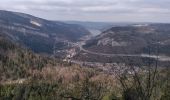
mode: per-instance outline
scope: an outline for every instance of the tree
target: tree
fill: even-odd
[[[147,58],[145,58],[148,62],[147,68],[142,65],[142,60],[141,62],[136,60],[132,60],[131,58],[127,57],[128,58],[124,60],[126,61],[122,61],[126,64],[124,65],[118,65],[119,67],[117,69],[116,76],[119,81],[121,84],[123,91],[123,96],[125,100],[149,100],[154,99],[154,100],[158,97],[154,97],[154,91],[157,90],[158,90],[158,78],[159,74],[158,69],[158,64],[159,48],[157,44],[156,59],[156,60],[151,59],[150,57],[146,59]],[[150,48],[149,46],[149,56],[151,55]],[[152,61],[155,61],[155,64],[154,62]],[[138,62],[140,63],[135,63]],[[154,63],[154,65],[152,64]]]

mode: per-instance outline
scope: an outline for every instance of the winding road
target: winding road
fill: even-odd
[[[76,45],[80,46],[79,47],[81,52],[82,51],[83,51],[90,54],[103,56],[112,57],[134,57],[149,58],[158,59],[160,61],[170,61],[170,57],[161,55],[157,56],[157,55],[141,54],[113,54],[99,53],[87,50],[83,48],[83,45],[86,43],[83,42]]]

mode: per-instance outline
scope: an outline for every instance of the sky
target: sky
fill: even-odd
[[[6,10],[20,12],[26,13],[39,17],[50,20],[69,20],[86,21],[90,21],[111,22],[170,22],[170,0],[0,0],[0,9],[2,10]]]

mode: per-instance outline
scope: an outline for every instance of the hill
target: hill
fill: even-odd
[[[153,54],[154,54],[158,51],[156,50],[159,49],[159,53],[163,55],[170,55],[169,46],[170,48],[170,24],[151,24],[143,25],[145,24],[141,25],[132,25],[116,27],[113,27],[105,31],[101,34],[98,36],[88,41],[87,42],[85,46],[84,44],[84,48],[88,49],[90,51],[102,53],[111,54],[148,54],[149,52]]]
[[[61,22],[55,22],[32,16],[32,15],[25,14],[23,13],[13,12],[0,10],[0,28],[1,34],[5,34],[7,36],[12,40],[21,44],[31,49],[36,52],[41,53],[47,53],[51,54],[52,52],[53,46],[55,42],[71,41],[75,41],[79,39],[81,37],[88,34],[90,32],[83,27],[79,25],[72,24],[68,24]]]
[[[0,35],[0,81],[3,81],[8,79],[13,80],[20,78],[25,78],[30,76],[30,72],[28,71],[37,69],[39,70],[48,65],[48,64],[51,65],[55,64],[53,63],[51,58],[44,57],[34,53],[30,50],[26,49],[22,47],[17,44],[11,42],[7,37]]]

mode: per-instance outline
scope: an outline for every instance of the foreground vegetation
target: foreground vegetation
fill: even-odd
[[[115,78],[114,76],[102,73],[102,72],[87,68],[82,68],[78,66],[74,65],[71,66],[65,67],[57,67],[59,68],[53,67],[45,68],[40,71],[36,71],[32,74],[31,78],[26,80],[21,83],[2,83],[0,86],[0,99],[3,100],[169,100],[170,96],[169,94],[170,92],[170,87],[168,79],[167,80],[168,76],[167,70],[162,70],[160,73],[159,77],[157,77],[157,81],[154,83],[150,83],[150,89],[147,85],[148,81],[143,78],[146,76],[141,75],[142,77],[142,82],[140,82],[140,83],[142,87],[138,84],[139,80],[137,81],[133,79],[127,79],[128,77],[123,76],[119,77],[120,79]],[[153,88],[152,92],[148,92],[152,89]]]

